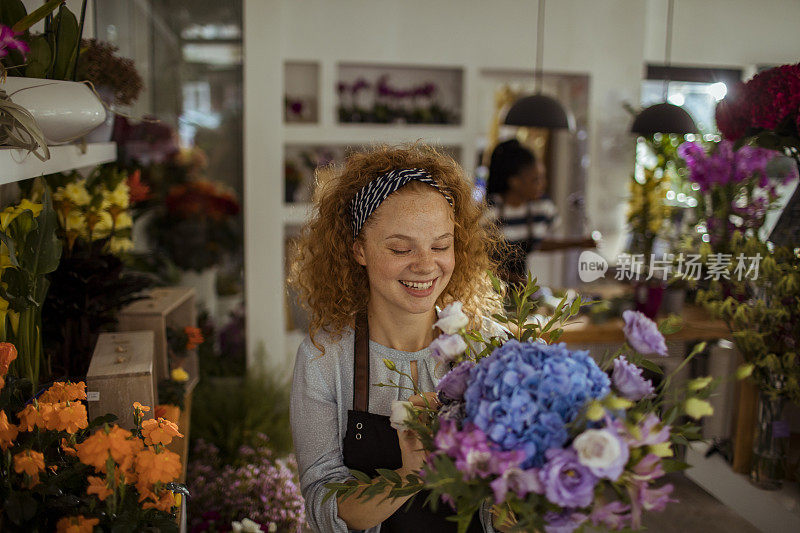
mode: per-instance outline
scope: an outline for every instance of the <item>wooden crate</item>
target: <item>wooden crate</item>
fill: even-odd
[[[183,437],[181,438],[174,438],[172,442],[166,447],[171,451],[178,454],[181,458],[182,470],[178,482],[185,483],[186,479],[186,475],[188,458],[188,453],[190,434],[190,426],[192,399],[192,391],[187,390],[184,400],[184,407],[180,412],[179,420],[176,422]]]
[[[137,402],[151,407],[151,411],[145,414],[145,418],[151,418],[156,401],[157,383],[153,370],[154,352],[153,331],[139,331],[119,333],[100,333],[86,378],[88,414],[91,419],[111,412],[119,418],[117,422],[123,428],[130,429],[134,428],[133,403]]]
[[[181,328],[197,325],[197,315],[195,301],[195,289],[188,287],[153,288],[148,298],[134,302],[122,309],[119,314],[119,331],[134,331],[149,330],[154,333],[155,347],[155,355],[154,368],[157,380],[169,378],[170,372],[167,345],[166,327]],[[190,377],[186,390],[191,390],[199,379],[198,361],[196,351],[190,351],[189,355],[182,365]]]

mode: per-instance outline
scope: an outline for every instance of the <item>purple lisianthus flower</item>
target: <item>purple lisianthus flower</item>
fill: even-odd
[[[667,349],[664,338],[655,323],[642,313],[637,311],[627,310],[623,312],[624,325],[623,330],[628,343],[637,351],[643,354],[648,354],[655,353],[662,356],[667,356]]]
[[[663,511],[668,503],[678,501],[668,497],[674,488],[672,484],[668,484],[656,489],[650,489],[647,482],[636,482],[633,490],[635,496],[632,500],[631,525],[632,529],[640,529],[642,511]]]
[[[454,360],[459,355],[463,353],[467,349],[467,345],[460,335],[454,335],[442,334],[429,344],[432,351],[432,357],[439,363],[448,363]]]
[[[581,464],[575,451],[571,449],[551,449],[546,452],[547,461],[540,472],[540,480],[544,486],[547,499],[554,504],[565,507],[586,507],[593,501],[594,489],[598,479],[587,467]]]
[[[440,419],[439,428],[434,438],[434,443],[437,449],[446,453],[449,455],[453,455],[453,451],[457,450],[458,442],[457,438],[458,430],[455,422],[447,419],[443,420]]]
[[[566,509],[559,513],[551,511],[546,513],[544,517],[545,521],[545,533],[571,533],[587,520],[587,516],[572,509]]]
[[[472,361],[464,361],[456,366],[442,378],[436,388],[437,391],[448,400],[462,400],[465,391],[467,387],[471,368],[475,366]]]
[[[504,470],[500,476],[490,483],[490,485],[495,495],[495,500],[498,504],[504,501],[506,496],[507,492],[511,491],[515,493],[518,498],[522,499],[529,493],[533,492],[539,494],[544,493],[544,488],[539,478],[539,469],[534,469],[523,470],[517,467],[511,467]]]
[[[614,360],[614,367],[612,375],[612,382],[621,395],[629,400],[638,401],[644,398],[649,397],[655,392],[651,380],[645,380],[642,376],[642,369],[628,362],[624,355]]]
[[[596,526],[604,526],[608,529],[613,530],[621,530],[630,522],[631,518],[630,512],[631,506],[619,501],[615,501],[602,506],[598,506],[594,508],[590,516],[591,522]]]
[[[634,447],[660,444],[668,441],[670,437],[670,425],[665,425],[661,426],[662,422],[656,415],[650,413],[637,425],[640,436],[630,436],[628,439],[629,444]]]

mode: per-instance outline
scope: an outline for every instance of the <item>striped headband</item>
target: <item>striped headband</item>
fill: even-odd
[[[382,175],[370,182],[357,192],[350,203],[350,209],[354,239],[357,237],[367,219],[381,204],[388,196],[414,180],[430,185],[442,194],[452,207],[454,203],[452,197],[444,191],[440,187],[429,173],[422,169],[396,169]]]

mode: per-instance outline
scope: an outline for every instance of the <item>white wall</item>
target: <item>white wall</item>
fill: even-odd
[[[484,68],[530,69],[534,63],[537,2],[508,0],[336,0],[246,0],[245,67],[247,116],[251,123],[268,117],[275,122],[257,127],[258,141],[246,136],[246,182],[252,185],[246,201],[259,212],[249,211],[247,246],[261,246],[264,232],[279,232],[282,226],[280,210],[265,209],[266,195],[281,197],[283,127],[280,121],[282,62],[286,60],[311,60],[424,64],[465,66],[468,75]],[[590,164],[587,185],[587,210],[591,228],[600,230],[607,240],[601,251],[612,258],[618,253],[623,229],[628,177],[633,167],[634,138],[627,133],[631,119],[621,106],[623,102],[637,104],[645,62],[663,62],[667,0],[552,0],[547,3],[544,60],[545,71],[584,73],[590,75]],[[676,0],[672,63],[725,67],[798,61],[800,50],[800,0]],[[273,277],[282,275],[282,266],[264,252],[251,250],[247,265],[248,302],[264,297],[277,286]],[[272,302],[261,308],[248,306],[249,342],[251,349],[276,332],[275,322],[283,323],[283,301],[274,293]],[[472,107],[477,100],[467,89],[464,127],[469,129],[478,122]],[[334,73],[322,72],[322,98],[334,98],[325,81],[333,79]],[[271,359],[281,352],[269,350]],[[248,127],[247,136],[257,131]]]

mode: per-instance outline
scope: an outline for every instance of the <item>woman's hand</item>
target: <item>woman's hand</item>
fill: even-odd
[[[408,401],[418,408],[427,408],[435,410],[438,410],[441,405],[438,399],[438,394],[435,392],[426,392],[421,395],[413,395],[409,397]]]
[[[402,477],[411,473],[416,473],[423,468],[426,454],[418,437],[416,432],[405,429],[399,429],[397,430],[402,460],[402,466],[398,471]]]

